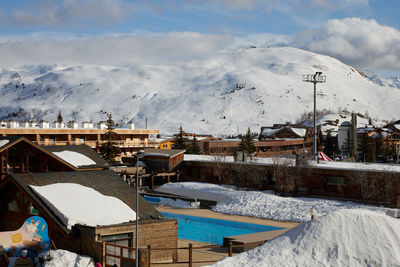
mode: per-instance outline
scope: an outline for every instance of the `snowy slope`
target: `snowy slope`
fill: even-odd
[[[57,113],[61,111],[65,120],[91,120],[95,122],[106,119],[105,112],[112,112],[115,120],[119,123],[134,122],[138,128],[143,128],[147,117],[149,128],[157,128],[166,133],[176,133],[181,124],[186,131],[201,133],[221,134],[244,133],[249,126],[254,131],[259,131],[260,126],[289,121],[293,122],[305,111],[311,111],[313,106],[313,84],[302,82],[302,74],[311,74],[321,70],[327,77],[327,83],[318,84],[318,108],[331,110],[337,112],[339,108],[364,113],[367,109],[370,116],[396,120],[400,116],[397,105],[400,100],[400,90],[394,87],[378,85],[353,68],[333,58],[290,47],[264,48],[243,49],[215,54],[206,58],[162,66],[139,65],[122,67],[86,65],[74,66],[30,66],[0,69],[0,119],[14,118],[23,119],[45,119],[52,122],[56,119]]]
[[[325,266],[400,266],[400,220],[371,211],[363,210],[341,210],[300,225],[259,247],[231,258],[226,258],[213,266],[228,266],[232,267],[257,266]]]

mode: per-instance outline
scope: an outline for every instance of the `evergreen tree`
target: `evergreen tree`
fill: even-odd
[[[62,123],[63,122],[63,118],[61,112],[62,111],[60,111],[57,116],[57,123]]]
[[[382,130],[380,129],[378,129],[377,133],[374,138],[376,139],[374,140],[375,146],[375,156],[380,155],[383,153],[383,145],[384,141],[383,139]]]
[[[176,149],[187,149],[187,147],[184,140],[183,135],[183,131],[182,126],[180,126],[179,133],[175,138],[173,148]]]
[[[332,137],[330,129],[329,131],[328,129],[325,141],[324,149],[324,153],[329,156],[332,157],[335,151],[335,142],[334,137]]]
[[[113,131],[114,122],[112,119],[112,114],[107,114],[108,118],[106,122],[107,127],[107,131],[105,134],[105,138],[106,142],[100,145],[100,153],[103,158],[108,161],[112,163],[115,162],[115,158],[120,155],[121,151],[120,151],[119,147],[115,146],[113,141],[117,140],[118,139],[118,135],[114,132]]]
[[[198,144],[198,139],[197,141],[196,135],[194,135],[193,142],[189,147],[187,153],[188,154],[201,154],[201,150]]]
[[[353,139],[351,137],[351,131],[350,127],[348,127],[347,132],[347,137],[344,142],[341,148],[342,152],[348,154],[351,158],[353,155]]]
[[[238,148],[239,151],[244,151],[248,153],[249,155],[254,153],[256,150],[255,144],[254,143],[254,139],[251,133],[250,128],[248,128],[246,135],[241,138],[241,141]]]
[[[370,162],[372,161],[372,154],[371,143],[371,139],[368,134],[367,130],[366,128],[360,139],[360,144],[359,148],[361,152],[361,158],[363,161]]]
[[[256,150],[255,144],[254,143],[254,139],[251,133],[250,129],[249,127],[245,137],[246,146],[246,150],[248,154],[253,154]]]

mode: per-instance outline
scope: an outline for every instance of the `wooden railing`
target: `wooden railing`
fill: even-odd
[[[229,257],[233,256],[233,249],[238,248],[253,247],[261,245],[267,241],[261,242],[256,242],[244,244],[237,244],[233,245],[230,241],[227,246],[221,245],[213,245],[194,247],[190,242],[188,247],[172,248],[153,248],[149,245],[145,248],[139,248],[139,254],[138,258],[139,262],[139,266],[145,267],[149,267],[153,265],[166,265],[187,264],[187,266],[191,267],[195,264],[212,263],[224,258],[225,258],[221,252],[221,258],[217,260],[216,259],[200,260],[194,260],[193,253],[195,250],[216,249],[226,249],[226,256]],[[127,247],[106,243],[104,243],[105,247],[104,252],[104,267],[112,267],[114,263],[119,266],[123,266],[123,262],[135,262],[135,248]],[[152,261],[152,254],[156,253],[156,251],[168,251],[168,250],[172,251],[181,250],[187,250],[187,260],[179,260],[178,257],[176,261],[166,262],[164,261],[160,262],[156,262]],[[118,254],[113,254],[108,252],[107,248],[111,248],[112,247],[117,248]],[[131,252],[126,256],[124,256],[124,251],[127,250]]]

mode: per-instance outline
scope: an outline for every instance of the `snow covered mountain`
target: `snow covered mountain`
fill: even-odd
[[[181,124],[185,131],[200,133],[210,133],[214,135],[244,133],[249,126],[254,131],[259,131],[260,127],[274,123],[293,122],[305,111],[311,111],[313,107],[313,84],[302,82],[302,74],[311,74],[321,70],[326,77],[326,83],[317,85],[317,105],[319,110],[328,109],[336,112],[341,109],[363,113],[368,112],[370,116],[388,119],[399,119],[400,115],[398,104],[400,100],[400,89],[390,86],[377,84],[355,69],[333,58],[290,47],[272,47],[243,49],[215,54],[205,58],[163,66],[145,65],[124,66],[120,67],[110,66],[84,65],[75,66],[45,65],[26,66],[0,69],[0,119],[30,119],[54,121],[60,110],[65,121],[73,119],[80,121],[91,120],[95,122],[106,119],[105,113],[111,112],[115,121],[121,124],[131,121],[139,128],[143,128],[147,117],[148,128],[158,128],[164,133],[176,133]]]

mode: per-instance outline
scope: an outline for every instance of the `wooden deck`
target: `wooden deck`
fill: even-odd
[[[270,231],[260,232],[249,234],[240,235],[224,237],[223,240],[223,244],[227,246],[231,241],[232,245],[241,245],[255,243],[264,243],[275,238],[276,237],[291,229],[286,228],[284,229]],[[238,247],[233,249],[235,253],[239,253],[253,248],[257,246],[247,246],[243,251],[243,247]]]

